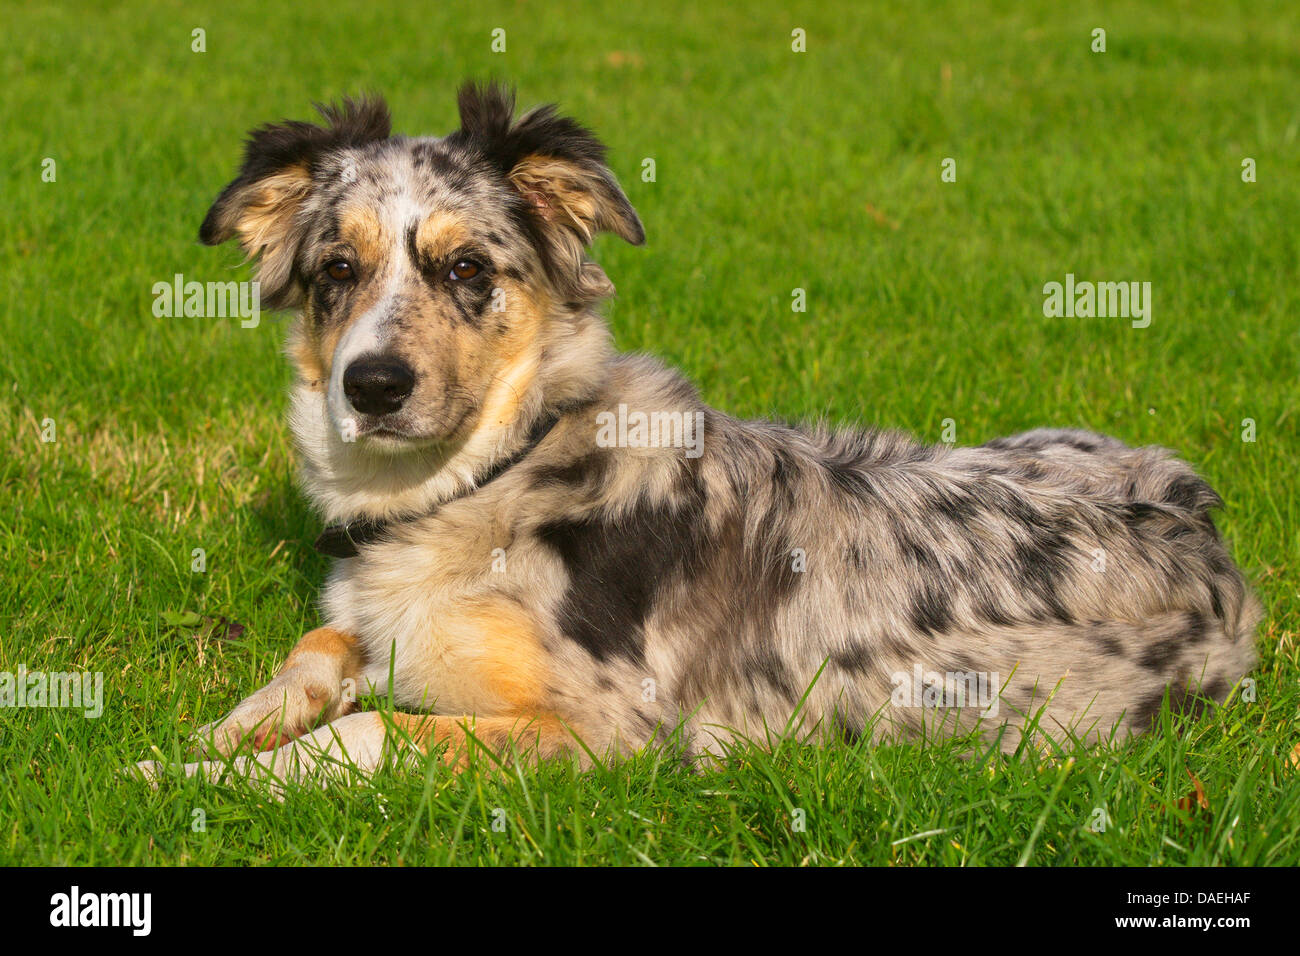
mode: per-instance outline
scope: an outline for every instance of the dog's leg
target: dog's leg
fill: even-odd
[[[243,700],[226,718],[201,728],[196,735],[200,744],[224,756],[232,755],[247,739],[259,750],[272,750],[303,734],[321,721],[331,721],[346,714],[364,688],[360,687],[363,657],[355,637],[328,627],[322,627],[303,635],[272,682]],[[346,680],[352,680],[352,693],[345,693]]]
[[[458,772],[469,765],[476,742],[493,751],[487,762],[492,768],[515,757],[531,763],[571,751],[585,753],[568,727],[556,717],[454,717],[404,713],[362,712],[342,717],[278,748],[232,759],[187,763],[183,769],[187,776],[199,775],[217,783],[236,778],[267,786],[278,795],[286,784],[345,782],[354,780],[358,771],[367,775],[383,765],[417,759],[421,753],[445,745],[442,760]],[[137,771],[152,783],[165,773],[165,765],[154,760],[137,763]]]
[[[534,762],[574,751],[585,757],[585,751],[576,736],[577,732],[553,715],[498,717],[455,717],[400,713],[392,715],[393,724],[404,738],[408,739],[423,752],[445,745],[442,760],[459,771],[467,768],[476,744],[488,748],[505,763],[517,757],[524,762]]]

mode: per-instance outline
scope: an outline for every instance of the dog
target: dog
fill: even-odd
[[[290,415],[305,490],[326,522],[317,547],[336,557],[321,599],[325,625],[303,636],[273,680],[198,734],[207,751],[186,773],[265,773],[304,781],[339,763],[366,772],[397,756],[436,752],[459,769],[480,749],[510,760],[568,755],[584,765],[672,739],[687,758],[722,754],[738,740],[920,740],[965,733],[1010,753],[1032,741],[1107,742],[1149,730],[1166,701],[1178,713],[1224,700],[1252,665],[1260,606],[1229,555],[1209,512],[1223,503],[1191,467],[1164,450],[1077,430],[1038,430],[972,447],[921,444],[900,433],[740,421],[705,405],[685,378],[647,356],[617,353],[597,306],[615,290],[588,247],[604,231],[640,246],[645,231],[592,132],[546,105],[516,118],[513,91],[470,83],[459,90],[460,128],[441,139],[392,136],[387,106],[374,96],[321,107],[323,125],[287,121],[252,131],[239,172],[208,211],[199,236],[209,246],[235,239],[256,264],[264,302],[297,313],[286,348],[296,372]],[[397,711],[356,710],[357,690],[390,696]]]

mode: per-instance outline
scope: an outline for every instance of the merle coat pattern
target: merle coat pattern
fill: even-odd
[[[437,748],[460,767],[479,743],[514,754],[618,754],[679,730],[688,753],[717,752],[737,735],[916,737],[974,729],[1010,751],[1036,714],[1038,736],[1094,740],[1147,731],[1166,696],[1179,711],[1224,698],[1254,662],[1252,636],[1261,612],[1214,526],[1215,491],[1169,452],[1079,431],[1039,430],[973,447],[927,446],[892,431],[792,427],[732,418],[703,404],[685,379],[646,356],[617,354],[596,307],[614,288],[586,249],[602,230],[639,245],[644,231],[591,133],[547,106],[515,119],[512,95],[499,87],[466,85],[460,93],[461,128],[443,139],[391,136],[387,107],[373,99],[323,109],[325,126],[290,121],[253,131],[239,175],[217,199],[200,230],[206,244],[236,238],[258,264],[264,299],[298,313],[287,347],[297,373],[290,410],[307,494],[357,551],[336,561],[323,595],[325,626],[304,636],[273,681],[200,735],[219,759],[185,769],[309,778],[346,752],[348,765],[367,771],[395,754]],[[703,415],[698,457],[679,447],[612,447],[600,438],[599,415],[619,409]],[[993,674],[995,705],[922,707],[896,696],[918,666],[927,675]],[[390,692],[403,711],[389,717],[354,709],[349,687]]]

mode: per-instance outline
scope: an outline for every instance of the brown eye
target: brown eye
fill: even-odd
[[[462,281],[474,278],[481,270],[478,264],[470,260],[459,260],[452,268],[448,276],[448,278],[454,281]]]
[[[330,278],[336,281],[347,281],[353,277],[353,270],[348,262],[341,260],[329,263],[325,269]]]

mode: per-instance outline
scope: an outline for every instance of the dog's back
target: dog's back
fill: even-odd
[[[969,449],[921,445],[900,434],[875,431],[808,434],[781,426],[738,422],[711,412],[708,450],[694,470],[713,540],[703,544],[698,586],[685,587],[663,622],[683,665],[677,685],[685,705],[702,707],[697,721],[755,732],[759,723],[778,730],[808,688],[801,726],[857,734],[871,723],[877,736],[981,724],[991,732],[1008,723],[1002,746],[1015,747],[1026,720],[1039,714],[1044,732],[1094,739],[1148,730],[1167,690],[1176,711],[1223,699],[1254,661],[1252,635],[1261,614],[1209,516],[1220,498],[1188,465],[1159,448],[1131,448],[1114,439],[1085,432],[1038,430]],[[688,647],[678,638],[697,621]]]
[[[1045,733],[1094,739],[1148,730],[1167,690],[1176,711],[1223,699],[1255,660],[1251,637],[1260,613],[1209,516],[1220,498],[1189,466],[1161,448],[1131,448],[1112,438],[1076,431],[1038,430],[973,448],[921,445],[903,434],[872,430],[827,432],[732,419],[699,403],[685,382],[645,358],[619,359],[606,405],[702,412],[704,437],[697,460],[673,450],[566,450],[583,468],[548,465],[548,473],[571,475],[584,507],[541,533],[552,542],[578,526],[642,549],[635,559],[639,614],[617,616],[635,660],[651,662],[662,718],[671,724],[671,710],[690,714],[701,741],[782,731],[796,709],[802,731],[910,735],[981,725],[1014,748],[1028,719],[1038,716]],[[588,553],[592,584],[620,589],[601,568],[608,556]],[[618,593],[599,599],[615,606]]]

